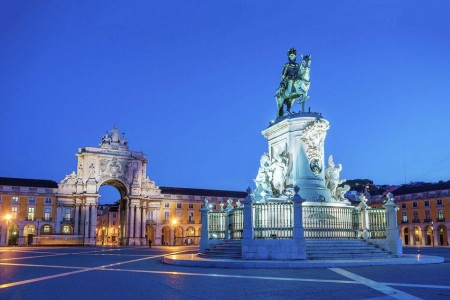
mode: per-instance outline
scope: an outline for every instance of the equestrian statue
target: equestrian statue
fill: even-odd
[[[298,98],[298,104],[302,104],[302,112],[305,112],[305,102],[309,99],[308,93],[310,82],[310,75],[311,55],[304,55],[302,58],[301,64],[296,63],[296,48],[290,48],[287,54],[289,61],[284,65],[282,73],[280,85],[276,92],[275,96],[277,104],[278,114],[278,119],[284,116],[284,105],[286,105],[286,110],[288,114],[291,114],[291,107]]]

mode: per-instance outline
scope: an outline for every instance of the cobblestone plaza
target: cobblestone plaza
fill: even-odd
[[[7,299],[154,299],[246,299],[250,297],[269,299],[444,299],[450,298],[450,279],[448,275],[450,268],[450,248],[404,248],[405,254],[428,255],[438,255],[446,258],[443,264],[418,265],[378,266],[303,269],[258,269],[194,268],[166,265],[160,261],[164,255],[179,253],[198,253],[198,247],[151,247],[127,247],[5,247],[0,249],[0,299]]]

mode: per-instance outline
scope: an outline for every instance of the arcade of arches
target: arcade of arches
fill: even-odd
[[[419,225],[408,227],[409,226],[404,226],[400,229],[400,233],[403,245],[416,246],[449,246],[448,229],[443,223],[438,225],[431,225],[419,226]]]

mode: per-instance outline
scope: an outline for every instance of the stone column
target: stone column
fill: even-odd
[[[136,206],[133,202],[130,206],[130,214],[129,229],[129,233],[130,245],[134,245],[135,231],[134,232],[135,226],[135,212]]]
[[[89,206],[86,204],[84,208],[85,209],[84,214],[85,215],[84,220],[83,229],[84,227],[84,242],[85,244],[89,245],[89,231],[90,215]]]
[[[97,214],[97,209],[96,205],[91,205],[91,209],[90,224],[90,243],[93,245],[97,244],[96,243],[96,236],[95,234],[96,230]]]
[[[383,206],[386,210],[386,219],[387,223],[386,236],[386,250],[399,257],[403,255],[402,250],[402,246],[401,241],[398,234],[397,220],[397,216],[396,212],[397,206],[394,202],[394,196],[389,192],[387,196],[388,198],[387,202]]]
[[[142,236],[141,229],[142,229],[141,216],[141,214],[142,210],[140,205],[138,205],[136,206],[135,225],[135,235],[136,239],[135,244],[141,245],[140,244]]]
[[[154,212],[155,222],[156,223],[155,228],[155,242],[154,240],[155,245],[160,245],[162,244],[161,237],[161,232],[162,228],[161,223],[161,218],[160,213],[161,215],[161,210],[158,206],[158,208],[156,208]]]
[[[209,223],[208,216],[209,208],[206,202],[204,206],[204,207],[200,209],[201,213],[202,221],[202,228],[200,242],[200,252],[204,253],[208,248],[209,236]]]
[[[149,237],[146,238],[146,233],[147,235],[146,229],[146,225],[148,218],[148,213],[147,204],[144,204],[143,208],[142,206],[142,210],[141,231],[141,244],[144,245],[148,245],[148,239]]]
[[[80,204],[80,209],[81,213],[79,223],[79,233],[80,235],[85,236],[84,226],[86,218],[86,207],[84,203]]]
[[[78,204],[75,199],[74,214],[74,234],[77,235],[79,234],[79,204]]]
[[[123,232],[123,236],[122,237],[124,241],[124,245],[129,245],[129,240],[130,234],[129,236],[130,221],[130,217],[129,219],[130,213],[130,200],[128,199],[126,199],[125,210],[125,219],[123,224],[124,226]]]
[[[56,212],[56,221],[55,226],[56,224],[56,232],[59,234],[61,234],[61,223],[63,219],[62,205],[59,203],[57,203]]]

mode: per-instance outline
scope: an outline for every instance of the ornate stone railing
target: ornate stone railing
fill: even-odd
[[[304,234],[305,238],[341,239],[357,238],[361,229],[359,219],[359,212],[352,206],[339,207],[331,206],[320,206],[315,205],[311,206],[303,206],[303,218]]]
[[[228,215],[229,219],[229,223],[230,239],[242,239],[243,235],[243,208],[242,207],[231,210]]]
[[[293,203],[255,203],[251,206],[253,207],[254,239],[289,238],[293,238]]]
[[[208,222],[209,226],[208,227],[209,239],[225,239],[225,235],[227,228],[226,224],[227,220],[227,212],[225,211],[210,211],[208,214]]]
[[[368,210],[367,208],[368,214],[368,226],[369,237],[372,239],[385,239],[386,237],[387,222],[386,221],[386,209],[382,208],[369,208]]]
[[[363,237],[364,228],[366,227],[367,237],[373,239],[382,239],[386,238],[386,210],[383,208],[367,208],[367,222],[363,225],[364,219],[361,215],[364,211],[352,206],[337,207],[335,206],[309,205],[305,203],[302,208],[304,237],[308,239],[351,239]],[[277,238],[286,239],[293,238],[293,227],[294,219],[292,203],[252,203],[253,215],[253,239],[270,239]],[[208,225],[209,239],[242,239],[244,224],[243,207],[230,210],[214,211],[208,211]]]
[[[338,203],[324,203],[306,202],[297,194],[289,201],[281,203],[276,202],[270,203],[256,203],[248,196],[244,201],[244,206],[240,205],[235,209],[230,203],[224,210],[224,205],[220,205],[219,211],[211,211],[206,204],[202,211],[202,218],[207,221],[202,223],[202,232],[201,251],[225,239],[237,239],[246,241],[246,249],[258,249],[259,242],[281,240],[291,240],[293,250],[301,239],[354,239],[361,238],[378,245],[395,254],[401,255],[401,250],[398,246],[398,234],[396,226],[396,206],[392,197],[380,208],[370,208],[363,199],[357,207]],[[277,247],[278,243],[272,243],[263,246]]]

